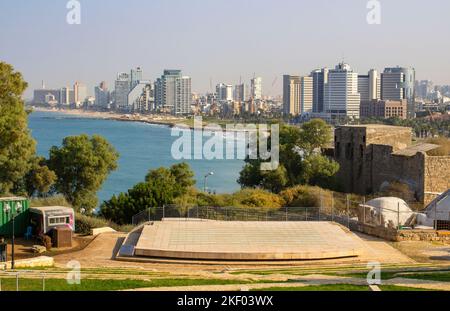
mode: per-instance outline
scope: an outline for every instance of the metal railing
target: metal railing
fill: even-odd
[[[41,291],[46,291],[46,283],[47,275],[43,272],[27,271],[0,271],[0,291],[21,291],[22,282],[25,278],[27,282],[26,290]],[[31,279],[36,280],[30,287],[29,280]]]
[[[403,227],[414,214],[409,211],[402,211],[399,203],[395,209],[383,208],[362,208],[366,202],[366,197],[361,201],[352,200],[350,195],[334,195],[331,197],[320,197],[320,206],[306,207],[258,208],[222,207],[202,206],[184,207],[172,205],[147,209],[139,213],[132,217],[132,224],[137,225],[151,221],[160,221],[165,218],[179,218],[180,220],[197,219],[232,221],[332,221],[337,222],[347,227],[352,230],[356,230],[360,224],[368,224],[399,229]],[[418,211],[421,205],[415,202],[408,204],[413,211]]]

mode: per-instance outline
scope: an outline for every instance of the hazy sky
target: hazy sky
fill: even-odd
[[[30,86],[25,96],[30,97],[33,89],[39,87],[43,78],[47,87],[56,88],[72,84],[76,80],[86,83],[93,94],[92,86],[105,79],[111,88],[117,72],[127,71],[134,66],[143,66],[144,77],[153,80],[165,69],[181,69],[193,79],[193,92],[209,92],[211,78],[214,87],[217,82],[238,83],[240,76],[246,81],[255,74],[264,78],[264,94],[276,95],[281,93],[282,73],[306,75],[316,67],[333,66],[344,58],[360,74],[371,68],[382,69],[387,66],[412,66],[417,69],[417,79],[431,79],[437,84],[450,84],[450,0],[381,0],[382,25],[370,25],[366,23],[367,0],[81,0],[81,25],[66,24],[66,0],[0,0],[0,60],[10,63],[23,73]]]

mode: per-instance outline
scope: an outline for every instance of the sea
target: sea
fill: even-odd
[[[195,173],[198,189],[204,189],[204,176],[211,172],[214,174],[207,177],[207,190],[216,193],[231,193],[240,189],[237,179],[244,164],[242,160],[235,159],[213,160],[175,160],[171,153],[172,143],[180,137],[171,135],[172,128],[165,125],[156,125],[138,122],[129,122],[101,119],[97,119],[54,112],[35,111],[29,115],[29,126],[32,135],[37,142],[37,153],[41,156],[48,158],[50,147],[55,146],[61,146],[64,137],[83,134],[91,135],[96,134],[103,136],[112,144],[119,153],[118,169],[110,174],[98,194],[99,204],[117,194],[125,192],[136,184],[143,181],[148,171],[159,167],[166,167],[183,161],[188,162]]]

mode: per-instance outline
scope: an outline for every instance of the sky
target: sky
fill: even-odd
[[[381,0],[381,25],[367,24],[367,0],[81,0],[81,25],[69,25],[66,20],[68,0],[0,0],[0,60],[12,64],[30,85],[24,97],[31,98],[33,89],[39,88],[43,79],[48,88],[59,88],[80,81],[88,85],[90,94],[99,82],[105,80],[111,89],[117,72],[126,72],[139,65],[144,71],[144,78],[154,80],[166,69],[182,69],[184,74],[192,77],[192,90],[199,93],[207,92],[219,82],[235,84],[241,79],[247,83],[254,75],[263,77],[263,94],[276,96],[282,93],[282,74],[308,75],[311,70],[322,67],[333,67],[343,59],[359,73],[365,73],[372,68],[381,69],[398,65],[415,67],[418,79],[431,79],[437,84],[450,84],[450,0]]]

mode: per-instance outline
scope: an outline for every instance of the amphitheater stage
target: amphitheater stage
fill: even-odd
[[[338,258],[355,257],[361,255],[361,240],[355,235],[339,225],[331,222],[298,222],[290,221],[286,222],[270,221],[265,222],[257,221],[217,221],[211,220],[166,218],[161,221],[145,224],[134,248],[134,257],[142,257],[195,260],[248,261],[316,260]]]

